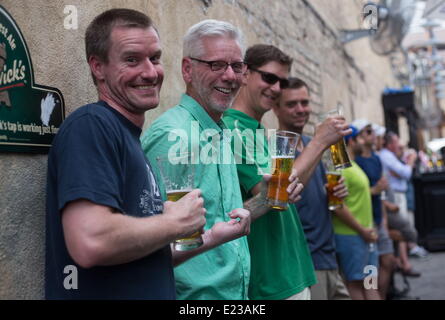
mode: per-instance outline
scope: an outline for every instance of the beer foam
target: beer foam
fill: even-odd
[[[193,190],[191,189],[176,189],[174,190],[169,190],[165,192],[168,194],[175,193],[179,193],[190,192]]]
[[[332,171],[328,171],[327,173],[326,171],[326,174],[337,175],[341,175],[341,172]]]
[[[270,158],[275,159],[294,159],[294,156],[290,155],[292,156],[273,156]]]

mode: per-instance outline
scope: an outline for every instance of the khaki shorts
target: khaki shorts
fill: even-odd
[[[305,288],[304,290],[284,300],[311,300],[311,292],[309,288]]]
[[[348,291],[340,275],[338,270],[316,270],[317,284],[311,287],[311,294],[312,300],[349,300],[351,299]]]

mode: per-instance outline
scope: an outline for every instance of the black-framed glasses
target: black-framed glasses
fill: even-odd
[[[245,72],[247,68],[245,63],[241,61],[229,63],[225,61],[208,61],[190,57],[190,59],[195,61],[209,65],[211,70],[215,72],[222,73],[224,73],[227,69],[230,66],[235,73],[243,73]]]
[[[289,80],[284,78],[281,78],[276,75],[272,73],[267,72],[250,67],[248,68],[251,70],[257,72],[261,75],[262,80],[268,84],[273,85],[278,81],[279,81],[281,90],[282,89],[284,89],[288,88],[289,84]]]

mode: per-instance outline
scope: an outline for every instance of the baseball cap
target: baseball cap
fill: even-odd
[[[346,143],[348,143],[351,138],[355,138],[359,133],[359,131],[355,126],[351,125],[349,125],[349,127],[352,131],[352,133],[344,137]]]
[[[384,136],[386,132],[386,128],[377,124],[372,123],[374,124],[372,124],[372,129],[373,129],[377,137],[378,136]]]
[[[359,132],[363,130],[366,127],[373,124],[371,122],[365,119],[357,119],[353,121],[352,124],[358,131]]]

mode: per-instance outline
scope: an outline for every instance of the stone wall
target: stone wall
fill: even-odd
[[[13,17],[21,29],[29,48],[33,64],[36,83],[56,87],[61,90],[65,98],[67,115],[84,103],[96,100],[96,94],[84,56],[83,36],[88,23],[100,12],[113,7],[128,7],[148,13],[153,19],[158,27],[163,45],[163,59],[165,74],[161,105],[156,109],[147,113],[146,127],[161,113],[177,102],[184,88],[180,70],[182,36],[189,27],[202,19],[211,18],[226,20],[238,26],[244,31],[247,44],[268,43],[276,45],[294,57],[295,63],[292,73],[307,80],[312,89],[316,112],[334,107],[339,101],[345,106],[347,117],[365,117],[382,124],[383,118],[380,103],[380,93],[385,85],[395,85],[388,60],[372,53],[367,38],[343,46],[336,38],[341,28],[358,28],[361,7],[365,1],[355,0],[254,0],[134,0],[130,1],[118,0],[89,1],[83,0],[2,0],[1,4]],[[0,299],[41,299],[43,295],[44,253],[46,155],[10,154],[2,153],[0,157]],[[68,30],[64,28],[64,9],[66,5],[75,5],[78,11],[78,30]],[[273,115],[267,114],[265,124],[269,127],[277,126]]]

